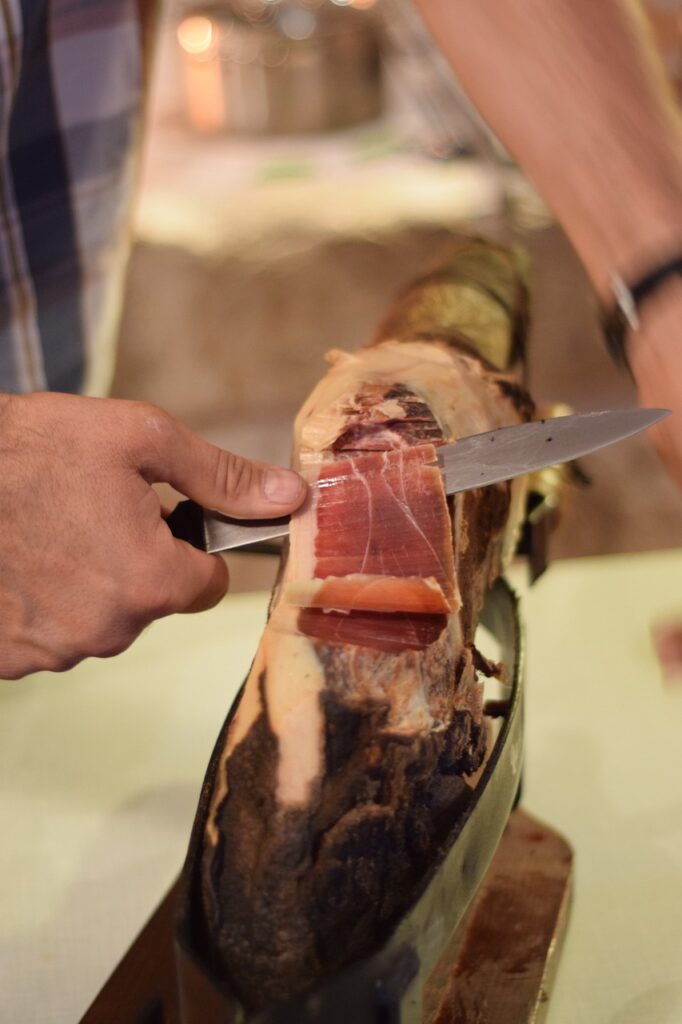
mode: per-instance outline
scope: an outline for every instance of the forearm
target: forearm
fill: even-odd
[[[634,277],[682,248],[682,148],[679,119],[652,48],[643,37],[641,16],[628,0],[415,0],[426,21],[470,97],[494,131],[535,182],[570,237],[600,295],[607,296],[612,272]]]

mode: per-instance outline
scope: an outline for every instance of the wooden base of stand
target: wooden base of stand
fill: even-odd
[[[544,1019],[568,919],[572,874],[572,851],[564,839],[547,826],[518,809],[513,812],[486,877],[464,919],[433,972],[426,989],[423,1024],[540,1024]],[[167,895],[100,992],[79,1024],[181,1024],[175,977],[173,938],[176,886]]]
[[[473,903],[429,980],[425,994],[424,1024],[540,1024],[544,1020],[567,925],[572,885],[572,851],[566,840],[548,827],[519,809],[512,814],[495,856]]]

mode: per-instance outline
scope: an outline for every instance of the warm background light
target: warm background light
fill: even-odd
[[[177,32],[177,38],[182,48],[189,54],[197,55],[206,53],[211,47],[213,40],[213,24],[209,18],[201,16],[193,16],[185,19],[179,25]]]

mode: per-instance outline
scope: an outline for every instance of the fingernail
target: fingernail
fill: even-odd
[[[264,494],[269,501],[280,504],[289,504],[301,495],[303,484],[302,480],[295,472],[284,469],[268,469],[265,473],[263,486]]]

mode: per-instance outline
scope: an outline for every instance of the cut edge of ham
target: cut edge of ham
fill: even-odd
[[[332,576],[288,583],[284,586],[282,597],[283,601],[300,608],[316,608],[328,611],[367,611],[388,613],[407,612],[418,614],[449,614],[457,611],[459,606],[454,598],[448,599],[435,577],[399,576],[353,573],[342,577]]]

